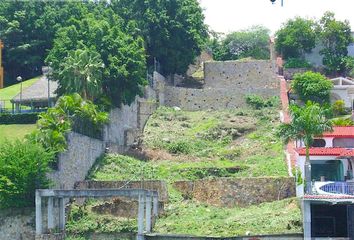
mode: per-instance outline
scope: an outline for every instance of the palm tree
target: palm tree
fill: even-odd
[[[58,74],[61,91],[66,94],[77,93],[81,95],[83,99],[88,100],[92,100],[100,94],[102,90],[102,69],[105,67],[101,59],[100,54],[93,50],[87,49],[78,49],[75,51],[70,52],[68,56],[64,60],[61,65],[61,69]]]
[[[292,118],[291,123],[285,123],[281,124],[278,130],[278,135],[286,144],[290,141],[299,140],[303,141],[306,149],[305,171],[306,189],[306,193],[311,193],[311,167],[310,163],[309,150],[316,136],[321,136],[324,132],[328,131],[332,131],[332,123],[326,118],[326,114],[325,109],[318,104],[309,101],[305,106],[301,107],[296,105],[292,105],[289,107]]]

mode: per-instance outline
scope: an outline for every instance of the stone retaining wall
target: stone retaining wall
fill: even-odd
[[[273,62],[269,60],[252,60],[250,61],[229,61],[221,62],[215,61],[209,62],[205,62],[204,66],[205,88],[237,88],[241,89],[260,88],[277,88],[278,82],[275,73],[276,71]]]
[[[105,149],[104,142],[74,132],[70,132],[67,136],[67,143],[68,149],[64,152],[59,154],[58,166],[58,170],[52,172],[48,174],[49,179],[51,179],[53,183],[52,188],[68,189],[72,189],[77,181],[82,181],[86,176],[98,157],[99,157],[104,153]]]
[[[0,240],[33,240],[35,237],[35,233],[34,229],[35,223],[35,213],[33,208],[27,208],[23,209],[14,209],[0,210]]]
[[[255,88],[251,88],[247,90],[242,89],[238,88],[227,88],[223,89],[219,88],[217,89],[213,88],[197,89],[166,86],[164,94],[164,99],[165,105],[170,107],[177,106],[185,110],[194,111],[198,110],[213,109],[219,110],[220,109],[224,109],[242,107],[246,105],[245,97],[249,94],[253,94],[260,95],[266,98],[279,95],[279,89]]]
[[[222,178],[210,180],[184,181],[179,181],[174,183],[174,187],[181,191],[185,198],[192,198],[204,203],[222,207],[234,207],[238,206],[241,207],[284,199],[296,196],[295,191],[295,182],[294,178],[286,177],[262,177],[260,178]]]

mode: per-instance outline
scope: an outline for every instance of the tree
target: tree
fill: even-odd
[[[321,55],[323,55],[323,63],[326,67],[328,73],[333,73],[335,74],[340,73],[344,73],[347,69],[346,67],[348,58],[346,58],[348,53],[347,47],[353,40],[351,36],[351,28],[349,23],[347,20],[343,22],[335,19],[334,13],[330,12],[326,12],[319,22],[319,34],[324,48],[320,52]]]
[[[184,74],[190,65],[200,53],[208,37],[207,31],[207,27],[204,23],[204,17],[203,12],[197,0],[112,0],[111,5],[112,9],[127,22],[132,20],[136,22],[136,27],[134,31],[142,35],[145,41],[145,45],[147,52],[148,62],[151,66],[155,57],[161,64],[163,74],[174,74],[172,73]]]
[[[329,103],[330,99],[330,92],[333,87],[333,83],[324,76],[322,74],[309,71],[302,74],[295,74],[294,78],[291,85],[300,98],[303,102],[312,101],[323,104],[324,103]]]
[[[253,27],[240,31],[231,33],[227,35],[225,39],[222,43],[223,47],[226,49],[226,53],[221,60],[235,60],[250,57],[256,59],[264,59],[268,60],[270,58],[269,41],[269,36],[270,30],[262,26],[253,26]]]
[[[0,1],[0,37],[4,43],[3,58],[3,62],[5,70],[5,78],[7,84],[14,83],[17,76],[20,75],[25,79],[36,76],[41,75],[41,68],[44,64],[44,60],[48,52],[52,48],[54,38],[57,31],[60,27],[71,25],[73,19],[80,19],[87,14],[87,9],[88,5],[95,5],[92,3],[85,3],[78,1]]]
[[[78,49],[71,52],[70,51],[68,55],[60,65],[60,69],[58,73],[59,80],[60,86],[60,91],[69,94],[78,93],[82,96],[84,100],[88,99],[92,101],[97,98],[102,91],[102,78],[104,65],[101,58],[100,54],[94,50],[86,49]]]
[[[301,107],[296,105],[292,105],[289,107],[292,119],[291,123],[285,123],[281,124],[278,130],[278,135],[283,141],[287,143],[291,141],[298,140],[303,141],[306,149],[305,173],[306,187],[306,192],[311,194],[311,166],[310,161],[309,150],[313,142],[314,137],[322,135],[324,131],[332,131],[332,123],[326,117],[325,110],[318,103],[313,103],[309,101],[305,106]]]
[[[71,85],[73,89],[66,89],[62,86],[70,86],[66,84],[69,77],[65,70],[63,75],[64,67],[68,65],[60,62],[64,59],[69,61],[71,53],[84,48],[90,49],[90,55],[97,55],[93,69],[98,69],[101,60],[105,66],[102,73],[102,96],[97,100],[104,99],[119,107],[121,103],[131,103],[138,94],[142,94],[142,86],[146,84],[146,58],[143,39],[137,35],[131,34],[129,24],[124,27],[124,22],[109,8],[102,7],[100,10],[95,9],[101,13],[94,12],[88,15],[84,19],[74,21],[72,25],[58,30],[53,49],[50,51],[46,60],[53,68],[53,78],[59,81],[60,87],[58,93],[61,95],[78,90]],[[80,65],[80,71],[84,72],[84,67]],[[94,77],[99,78],[99,73]],[[86,75],[80,73],[81,76]],[[90,91],[96,90],[92,88]],[[97,54],[99,54],[100,60]]]
[[[284,59],[293,58],[301,58],[304,53],[309,53],[315,47],[316,43],[316,31],[315,33],[316,25],[313,20],[305,19],[300,17],[296,17],[296,18],[288,20],[285,24],[283,24],[282,28],[276,32],[276,40],[275,45],[276,51],[282,55]]]

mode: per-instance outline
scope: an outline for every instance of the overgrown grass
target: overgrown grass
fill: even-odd
[[[282,233],[298,233],[302,231],[301,215],[299,207],[296,199],[286,199],[286,200],[271,202],[245,208],[218,208],[196,203],[192,201],[187,201],[180,203],[170,204],[167,209],[166,216],[159,219],[155,228],[155,232],[164,233],[189,234],[203,236],[217,236],[224,237],[246,235],[247,232],[252,235]]]
[[[36,124],[13,124],[9,125],[0,125],[0,144],[5,141],[7,140],[22,139],[28,134],[35,130],[36,126]]]
[[[227,208],[215,207],[197,203],[192,200],[184,200],[180,192],[173,188],[173,182],[180,180],[194,180],[204,178],[233,177],[288,176],[284,159],[282,142],[275,136],[275,130],[279,122],[279,116],[278,109],[274,107],[255,110],[246,108],[242,109],[219,111],[202,111],[194,112],[180,111],[170,108],[160,107],[148,121],[144,134],[144,149],[149,152],[151,160],[144,161],[132,157],[112,154],[104,157],[97,169],[91,173],[90,178],[94,180],[104,180],[108,181],[121,180],[125,181],[157,179],[166,181],[168,185],[169,197],[170,202],[167,206],[167,210],[163,217],[159,219],[154,231],[164,233],[169,233],[211,236],[231,236],[244,235],[248,232],[254,234],[296,233],[301,232],[301,224],[300,211],[295,199],[272,202],[246,208]],[[94,222],[101,222],[98,216],[95,221],[85,216],[92,226],[96,226]],[[154,154],[158,155],[162,151],[162,155],[155,159]],[[96,231],[101,231],[99,226]],[[107,220],[110,225],[111,220]]]

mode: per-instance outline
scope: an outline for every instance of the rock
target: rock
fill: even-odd
[[[181,111],[181,108],[176,106],[175,106],[172,108],[176,111]]]

